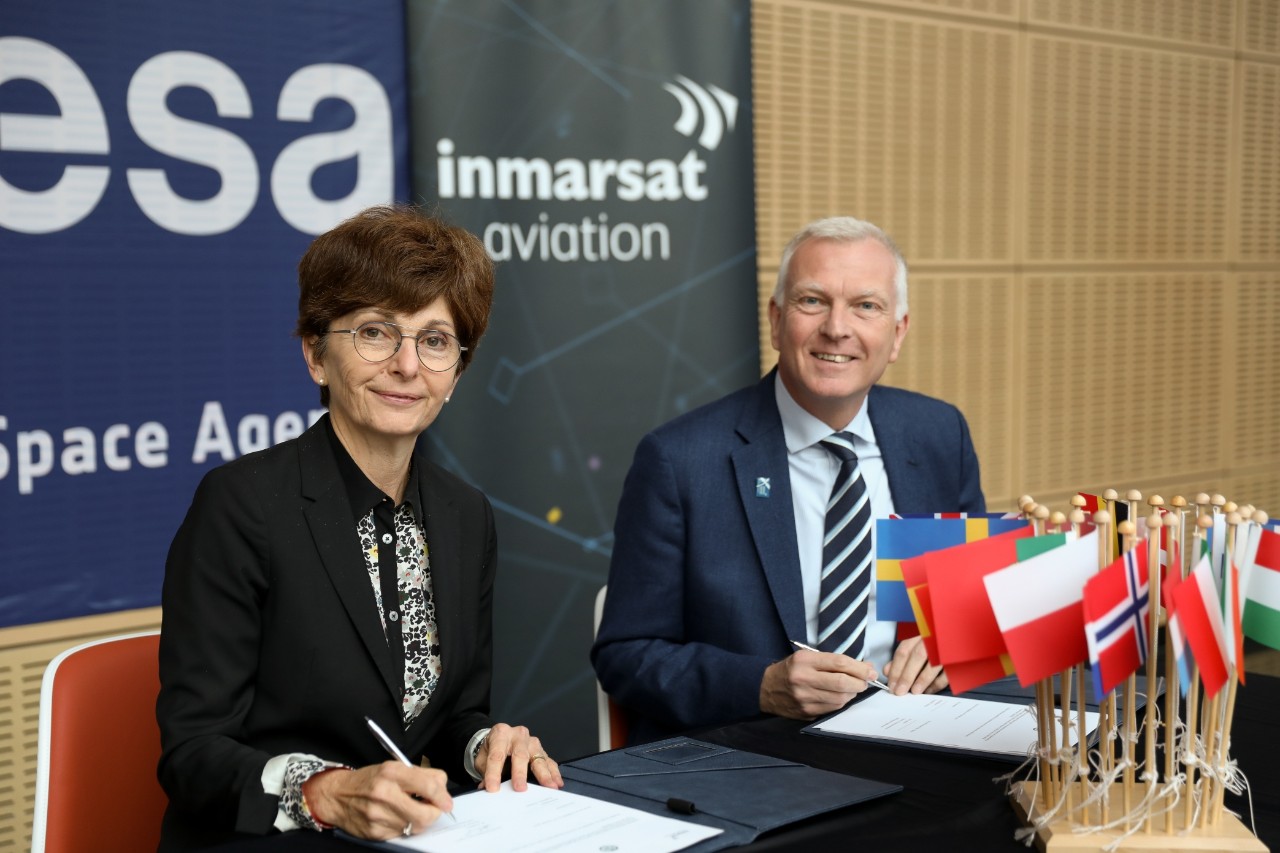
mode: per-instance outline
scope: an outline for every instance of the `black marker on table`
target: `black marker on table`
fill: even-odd
[[[407,766],[415,766],[373,719],[366,715],[365,719],[369,729],[382,746],[391,756]],[[449,815],[456,822],[456,817],[450,812],[442,812]],[[417,795],[411,795],[417,800],[423,799]]]
[[[691,801],[673,797],[666,800],[666,805],[669,810],[682,814],[691,815],[696,813],[696,805]]]

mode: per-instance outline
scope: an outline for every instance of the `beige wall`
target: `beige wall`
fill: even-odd
[[[1272,0],[944,0],[890,3],[847,0],[755,0],[753,30],[757,211],[762,303],[773,287],[781,248],[792,233],[812,218],[845,213],[874,221],[895,236],[911,264],[911,329],[902,356],[883,381],[950,399],[970,420],[983,469],[983,486],[992,509],[1011,509],[1024,492],[1059,509],[1074,490],[1131,489],[1189,496],[1202,489],[1280,512],[1280,153],[1280,4]],[[762,311],[762,368],[775,361]]]
[[[893,3],[756,0],[753,6],[758,231],[762,295],[771,290],[780,249],[792,232],[811,218],[840,213],[873,220],[896,236],[912,265],[912,325],[903,357],[885,381],[955,401],[970,419],[983,467],[984,489],[993,508],[1010,508],[1022,492],[1058,507],[1074,489],[1135,488],[1173,493],[1212,490],[1280,512],[1280,112],[1280,4],[1274,0],[947,0]],[[158,610],[0,630],[0,849],[25,849],[29,843],[39,685],[44,666],[56,653],[86,639],[158,626]],[[762,325],[763,368],[773,365],[766,327]]]

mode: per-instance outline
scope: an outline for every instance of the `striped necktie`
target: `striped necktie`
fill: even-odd
[[[870,503],[853,446],[853,435],[847,432],[838,432],[822,440],[821,444],[839,460],[840,466],[826,510],[818,623],[818,648],[822,651],[856,655],[861,651],[869,616],[870,575],[872,560],[872,524]]]

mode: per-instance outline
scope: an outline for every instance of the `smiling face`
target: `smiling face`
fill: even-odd
[[[878,381],[889,364],[896,360],[909,323],[908,315],[895,322],[895,258],[879,240],[864,239],[853,242],[816,238],[802,243],[793,254],[781,306],[770,300],[769,307],[772,346],[779,352],[778,375],[797,404],[835,430],[844,428],[856,414],[870,388]]]
[[[405,339],[396,353],[384,362],[372,363],[357,354],[351,334],[327,335],[325,346],[318,355],[315,338],[304,342],[303,349],[313,380],[330,388],[329,405],[333,427],[358,463],[366,453],[409,452],[418,436],[433,422],[456,385],[460,373],[457,365],[445,372],[428,371],[419,360],[413,341]],[[406,334],[416,334],[415,329],[435,329],[457,335],[452,315],[444,298],[439,298],[422,310],[411,314],[394,313],[374,308],[359,309],[333,319],[330,329],[353,329],[370,320],[385,320],[401,325]]]

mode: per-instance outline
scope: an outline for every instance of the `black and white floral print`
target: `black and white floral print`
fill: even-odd
[[[405,726],[414,720],[427,705],[441,673],[440,649],[431,579],[427,543],[409,505],[403,504],[397,510],[394,517],[398,593],[405,663],[402,713]],[[372,510],[357,524],[357,531],[373,588],[378,611],[385,632],[386,628],[379,573],[379,554]]]

